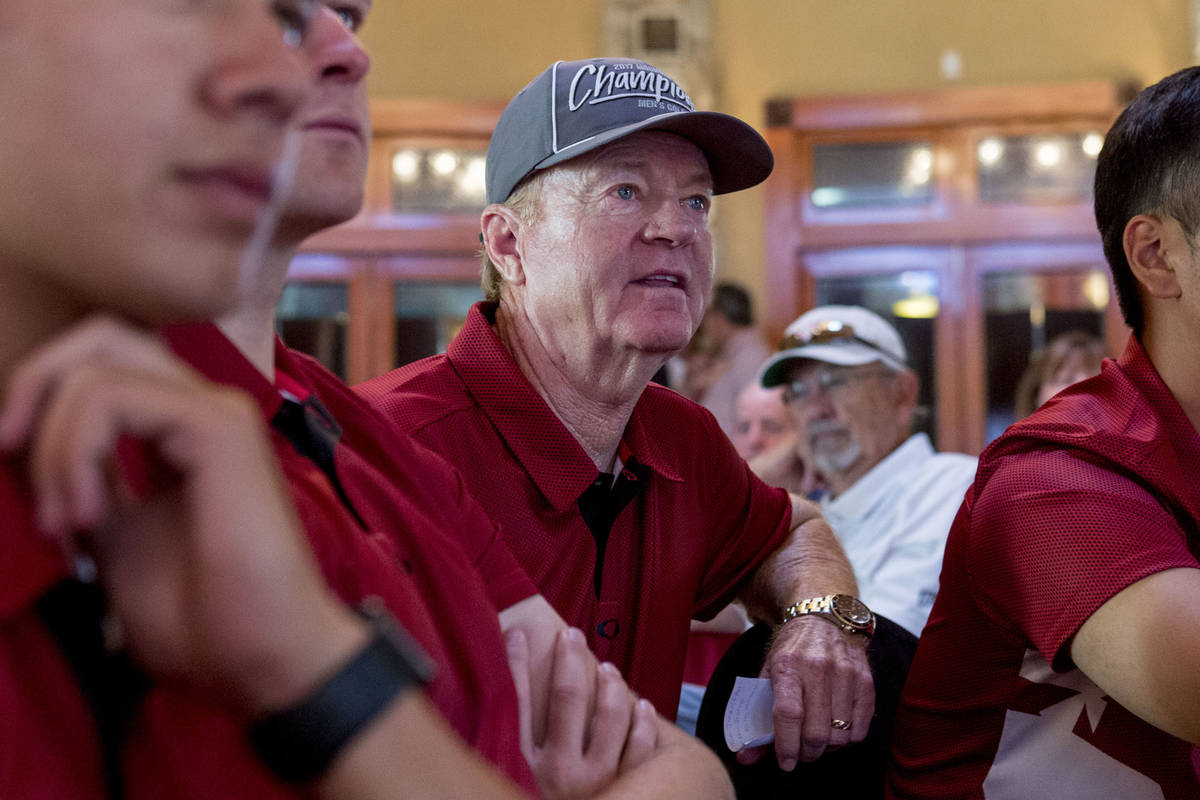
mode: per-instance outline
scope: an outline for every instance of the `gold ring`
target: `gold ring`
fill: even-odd
[[[852,727],[852,723],[848,721],[835,718],[831,720],[831,726],[836,729],[845,731],[850,729]]]

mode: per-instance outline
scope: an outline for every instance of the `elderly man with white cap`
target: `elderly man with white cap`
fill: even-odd
[[[784,386],[784,398],[798,426],[797,454],[816,469],[830,489],[821,506],[852,563],[864,603],[919,636],[937,593],[943,552],[949,528],[975,472],[976,459],[962,454],[935,453],[926,433],[911,433],[919,392],[918,377],[908,365],[906,348],[896,329],[876,313],[862,307],[830,305],[807,311],[787,328],[784,348],[765,363],[760,377],[763,387]]]
[[[583,629],[596,656],[615,663],[633,687],[670,718],[676,713],[690,617],[709,618],[739,595],[753,615],[780,626],[763,670],[774,686],[775,751],[784,770],[865,736],[874,707],[874,686],[864,650],[874,619],[856,600],[857,614],[838,617],[815,600],[856,594],[853,571],[815,505],[758,481],[708,411],[649,380],[691,338],[703,314],[714,276],[713,242],[707,225],[713,196],[754,186],[769,175],[774,161],[764,139],[745,122],[724,114],[697,111],[678,83],[643,61],[601,58],[553,64],[514,97],[499,121],[487,154],[487,206],[481,218],[486,302],[476,305],[446,354],[407,366],[359,388],[384,414],[457,466],[471,491],[502,529],[505,541],[548,600],[567,621]]]

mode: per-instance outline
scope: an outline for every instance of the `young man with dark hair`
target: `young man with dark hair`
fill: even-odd
[[[1121,358],[1104,362],[1102,374],[1074,385],[1009,430],[982,454],[977,476],[949,535],[939,593],[910,672],[895,733],[888,793],[895,798],[1191,798],[1200,796],[1195,744],[1200,742],[1200,486],[1200,256],[1195,238],[1200,188],[1200,69],[1187,69],[1142,92],[1113,124],[1098,159],[1095,186],[1096,217],[1124,313],[1133,333]]]

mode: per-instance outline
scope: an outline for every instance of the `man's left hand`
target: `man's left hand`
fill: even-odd
[[[760,675],[771,680],[774,696],[775,751],[780,768],[791,771],[798,761],[812,762],[828,750],[862,740],[868,731],[874,709],[874,685],[866,653],[867,638],[861,634],[849,634],[820,618],[793,619],[777,629]],[[760,758],[765,748],[754,748],[740,752],[738,758],[741,763],[753,763]]]

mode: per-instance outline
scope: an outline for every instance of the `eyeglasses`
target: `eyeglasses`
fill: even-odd
[[[784,338],[779,347],[780,351],[815,344],[857,343],[879,352],[885,352],[876,344],[857,336],[853,326],[838,320],[820,320],[808,333],[794,333]]]
[[[852,371],[846,368],[836,369],[823,369],[806,379],[793,381],[785,385],[782,398],[786,405],[805,406],[813,404],[819,392],[824,394],[833,403],[842,402],[847,396],[851,387],[861,381],[870,378],[887,376],[895,374],[881,366],[870,370]]]

